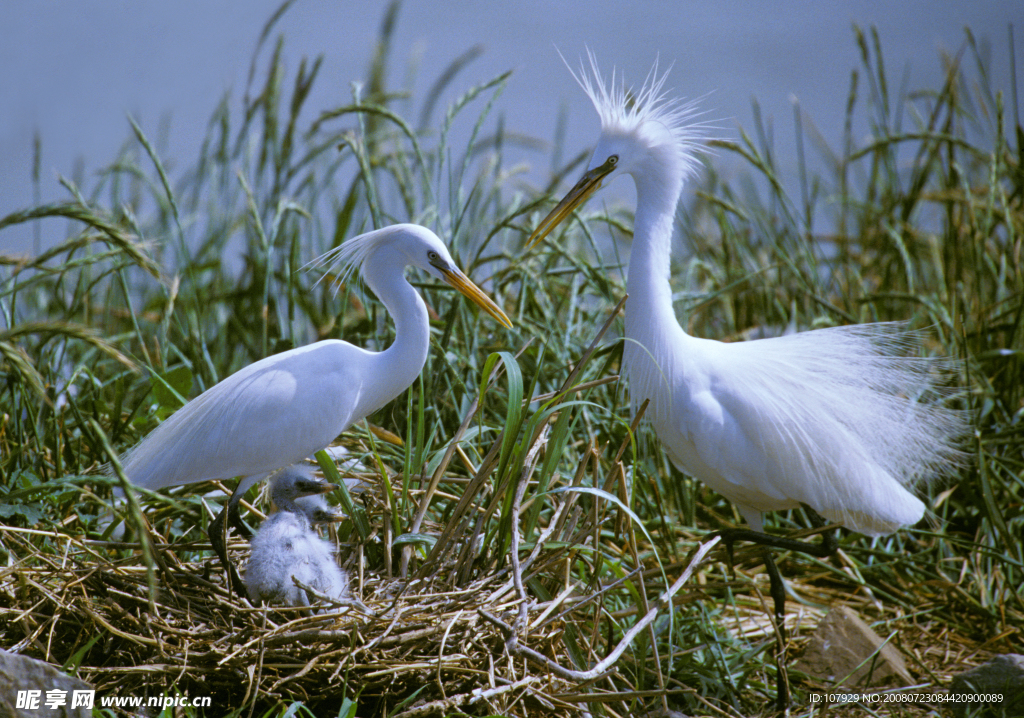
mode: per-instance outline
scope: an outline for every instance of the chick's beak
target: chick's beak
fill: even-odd
[[[602,185],[602,180],[615,168],[615,163],[609,161],[587,172],[544,219],[538,225],[527,241],[526,250],[532,249],[539,243],[552,231],[576,208],[582,206],[591,195]]]
[[[507,328],[512,328],[513,324],[507,316],[488,296],[457,268],[439,263],[434,265],[436,269],[440,271],[445,281],[455,288],[495,319]]]
[[[313,516],[313,523],[320,525],[339,523],[349,518],[344,513],[339,510],[333,508],[328,510],[318,509]]]
[[[311,480],[305,481],[300,481],[295,485],[299,488],[303,495],[309,495],[326,494],[339,488],[339,486],[334,484],[328,483],[324,481]]]

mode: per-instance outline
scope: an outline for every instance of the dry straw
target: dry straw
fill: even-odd
[[[0,596],[4,646],[58,664],[71,665],[102,694],[154,696],[181,691],[195,695],[211,695],[220,706],[300,699],[312,705],[322,704],[333,686],[359,687],[361,700],[393,707],[415,696],[396,716],[433,715],[473,706],[508,715],[527,715],[537,709],[561,712],[574,709],[581,701],[629,700],[635,693],[598,690],[590,683],[614,670],[615,659],[647,623],[639,623],[604,664],[597,645],[587,647],[588,660],[598,665],[585,676],[559,666],[573,666],[562,637],[566,627],[584,615],[574,610],[600,598],[606,587],[595,586],[588,595],[569,585],[551,601],[537,602],[524,591],[524,582],[563,562],[570,547],[582,545],[594,529],[570,496],[560,505],[543,539],[523,561],[460,586],[451,585],[465,570],[460,564],[471,551],[450,552],[447,564],[425,578],[408,579],[365,576],[354,587],[374,616],[344,606],[312,614],[296,608],[253,606],[226,591],[221,570],[210,562],[189,563],[178,560],[177,551],[201,546],[156,544],[164,559],[159,592],[151,604],[145,571],[134,544],[89,540],[54,532],[0,526],[3,544],[17,560],[0,571]],[[32,535],[42,535],[65,544],[60,555],[36,550]],[[714,542],[705,545],[661,603],[669,602]],[[236,541],[232,557],[244,559],[245,544]],[[575,521],[561,520],[576,508]]]

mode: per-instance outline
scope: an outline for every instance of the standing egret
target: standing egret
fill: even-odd
[[[505,313],[457,268],[442,241],[431,230],[412,224],[397,224],[352,238],[314,262],[327,264],[344,279],[357,270],[388,310],[396,325],[395,341],[384,351],[374,353],[340,340],[325,340],[270,356],[239,370],[182,407],[121,458],[127,478],[135,485],[153,490],[165,487],[209,480],[242,477],[227,506],[210,526],[211,541],[228,570],[229,583],[241,594],[242,587],[226,555],[224,511],[236,522],[238,502],[251,486],[282,467],[297,463],[329,445],[341,432],[394,399],[414,381],[421,371],[428,351],[430,331],[426,304],[404,276],[406,267],[416,267],[452,285],[506,327],[512,327]]]
[[[671,241],[676,207],[685,181],[695,173],[702,126],[694,121],[694,106],[668,99],[662,90],[666,76],[654,69],[638,94],[602,80],[592,54],[589,73],[584,66],[576,78],[600,115],[601,133],[586,173],[538,226],[527,243],[532,248],[605,182],[628,173],[636,185],[635,227],[628,268],[623,365],[634,410],[649,399],[646,415],[673,464],[732,501],[753,531],[726,532],[725,540],[746,540],[824,555],[834,551],[834,540],[820,547],[764,535],[762,512],[808,506],[822,516],[867,535],[883,535],[921,520],[926,508],[910,488],[950,470],[961,456],[955,446],[968,427],[962,413],[941,407],[939,381],[957,365],[953,361],[909,358],[917,338],[893,323],[838,327],[738,343],[726,343],[689,336],[675,317],[669,280]],[[783,652],[785,587],[767,547],[764,551]],[[778,699],[781,707],[789,702],[780,650]]]
[[[321,496],[337,487],[313,476],[311,470],[301,466],[293,466],[279,472],[270,478],[270,495],[277,510],[263,521],[251,542],[251,552],[244,579],[249,598],[255,605],[262,601],[283,603],[295,606],[308,606],[310,602],[307,592],[296,585],[294,578],[330,597],[340,600],[347,598],[349,587],[348,574],[338,566],[334,556],[334,547],[318,535],[313,527],[314,523],[341,517],[325,511],[322,505],[307,499]]]

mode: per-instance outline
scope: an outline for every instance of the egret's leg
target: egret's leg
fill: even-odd
[[[208,535],[210,539],[211,545],[223,564],[227,565],[228,561],[226,549],[226,530],[224,509],[215,516],[208,529]]]
[[[227,580],[229,592],[233,591],[241,598],[247,598],[247,592],[237,570],[229,559],[226,551],[228,528],[228,523],[233,526],[246,538],[252,538],[252,530],[241,520],[239,505],[242,498],[249,489],[257,482],[274,472],[266,472],[245,477],[241,479],[230,497],[226,506],[214,519],[210,525],[208,534],[213,548],[219,557],[227,572]]]
[[[838,543],[835,531],[823,534],[821,543],[814,543],[772,535],[750,529],[740,528],[732,528],[717,532],[726,546],[731,566],[733,554],[733,544],[737,541],[745,541],[763,546],[765,566],[770,578],[770,587],[779,641],[776,652],[777,676],[777,708],[781,711],[787,710],[789,703],[789,688],[786,664],[787,641],[785,627],[785,585],[771,552],[772,548],[795,551],[819,558],[826,558],[835,553]],[[804,507],[815,527],[825,526],[825,520],[809,507]]]
[[[823,534],[821,543],[813,543],[759,532],[748,529],[736,528],[722,530],[714,533],[720,536],[731,556],[732,544],[738,541],[744,541],[782,550],[794,551],[820,558],[826,558],[832,556],[838,547],[838,543],[834,533]]]
[[[226,509],[230,525],[234,527],[243,538],[250,540],[254,534],[251,528],[242,520],[240,510],[240,496],[238,501],[229,503]]]
[[[228,521],[244,538],[251,539],[254,533],[241,518],[240,509],[240,503],[243,497],[253,485],[277,471],[246,476],[241,479],[230,497],[226,507]]]
[[[241,598],[247,598],[247,593],[245,587],[234,565],[230,560],[227,554],[227,547],[228,524],[232,525],[246,538],[252,538],[252,531],[241,520],[239,505],[242,498],[251,486],[269,474],[265,473],[247,476],[241,479],[230,497],[226,506],[215,518],[209,529],[211,544],[225,567],[229,592],[233,592]]]
[[[785,586],[784,581],[774,561],[771,548],[766,546],[763,551],[765,566],[770,578],[770,591],[773,601],[776,631],[778,640],[775,653],[777,672],[777,699],[776,703],[778,711],[786,711],[789,706],[790,698],[787,665],[787,654],[788,644],[785,623]]]
[[[229,559],[226,548],[227,536],[227,525],[224,517],[228,510],[224,508],[214,519],[209,528],[208,534],[212,545],[226,571],[228,592],[233,592],[241,598],[246,598],[247,594],[244,584],[234,565]]]

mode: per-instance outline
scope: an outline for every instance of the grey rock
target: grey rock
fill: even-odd
[[[803,656],[797,661],[794,668],[820,680],[832,682],[838,686],[868,688],[874,688],[912,684],[913,680],[900,653],[892,643],[886,643],[849,607],[841,606],[831,610],[818,625]]]
[[[947,702],[957,716],[971,715],[1014,716],[1024,716],[1024,655],[1016,654],[997,655],[989,662],[953,677],[950,686],[950,694],[980,694],[1001,695],[1001,700],[989,702]]]
[[[47,663],[24,656],[0,650],[0,715],[15,718],[91,718],[92,710],[81,706],[71,709],[75,691],[93,691],[92,686],[76,678],[66,675]],[[47,699],[52,698],[63,698],[63,705],[51,707],[47,705]],[[18,708],[18,696],[20,690],[23,698],[36,701]]]

